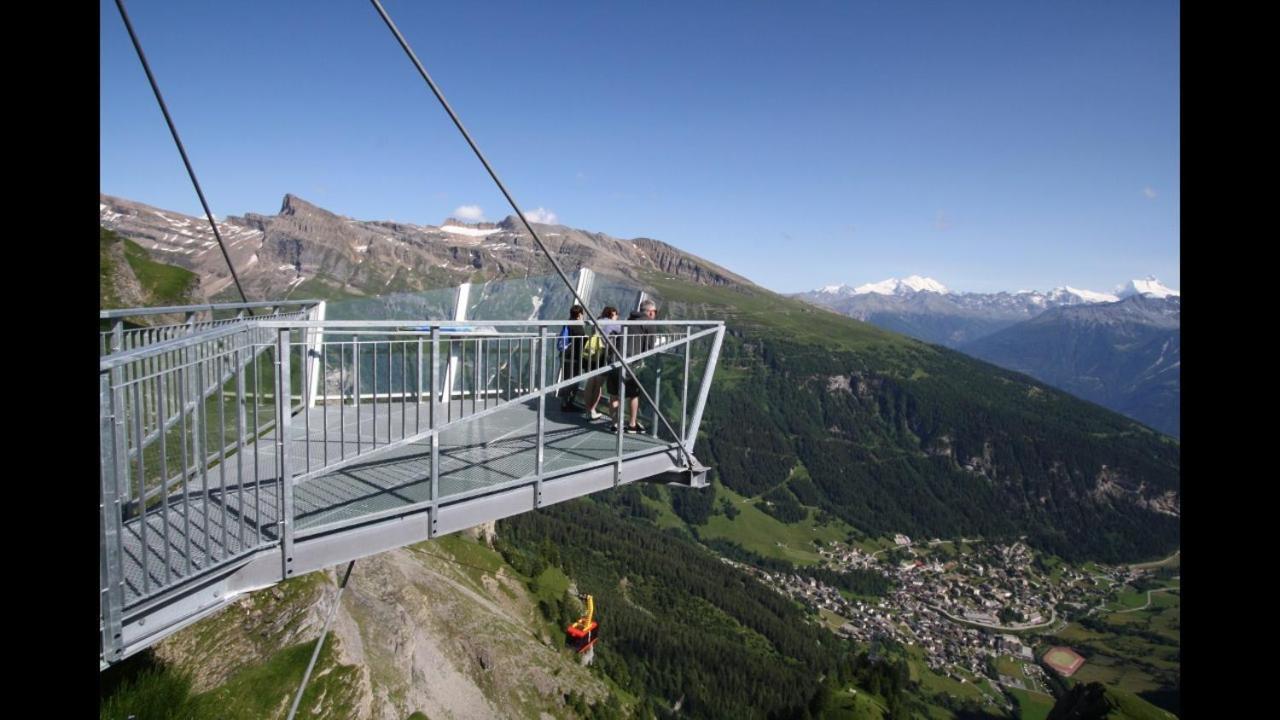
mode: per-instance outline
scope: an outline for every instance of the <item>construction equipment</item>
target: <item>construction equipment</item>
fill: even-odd
[[[566,641],[569,646],[573,647],[578,654],[589,655],[584,660],[589,663],[589,657],[593,655],[593,647],[598,637],[599,624],[594,618],[594,600],[592,595],[578,596],[586,601],[586,614],[566,627]]]

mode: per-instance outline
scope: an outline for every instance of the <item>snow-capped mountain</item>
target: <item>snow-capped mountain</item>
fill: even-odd
[[[908,297],[917,293],[926,292],[950,296],[968,307],[981,307],[992,303],[1005,307],[1011,302],[1046,309],[1057,306],[1085,303],[1115,302],[1131,294],[1146,294],[1160,297],[1179,294],[1174,290],[1169,290],[1150,277],[1146,280],[1135,280],[1120,288],[1127,292],[1115,294],[1077,288],[1067,285],[1044,292],[1033,290],[1020,290],[1016,292],[982,293],[953,292],[942,283],[930,277],[912,275],[905,278],[891,278],[877,282],[854,286],[847,284],[831,284],[799,296],[804,297],[811,295],[830,299],[869,295]]]
[[[1075,288],[1070,286],[1063,286],[1052,290],[1045,294],[1046,299],[1052,302],[1063,305],[1090,303],[1098,303],[1115,302],[1119,300],[1119,296],[1111,294]],[[1033,291],[1029,294],[1038,294]]]
[[[853,294],[857,295],[873,293],[887,295],[907,295],[919,292],[931,292],[939,294],[949,294],[950,290],[941,283],[931,278],[914,275],[903,279],[891,278],[880,282],[864,284],[853,289]]]
[[[858,286],[836,285],[796,296],[886,329],[965,352],[1003,367],[1028,374],[1085,399],[1102,404],[1175,436],[1180,432],[1180,295],[1152,277],[1128,282],[1109,294],[1065,285],[1045,292],[1036,290],[989,293],[956,293],[931,278],[911,277]]]
[[[845,284],[835,284],[825,286],[812,292],[835,297],[849,297],[860,295],[874,294],[896,296],[905,296],[914,294],[918,292],[931,292],[939,294],[950,294],[950,290],[941,283],[931,278],[914,275],[902,279],[891,278],[878,282],[864,284],[856,287]]]
[[[958,348],[963,352],[1011,370],[1025,373],[1056,387],[1139,420],[1156,429],[1176,437],[1180,430],[1180,296],[1157,297],[1154,293],[1132,294],[1117,302],[1062,306]]]
[[[862,285],[832,284],[807,293],[799,293],[797,297],[871,323],[930,342],[956,347],[1032,318],[1055,307],[1118,302],[1121,296],[1065,285],[1048,291],[1030,290],[990,293],[954,292],[934,278],[912,275],[905,278],[892,278]]]
[[[1149,276],[1141,280],[1136,279],[1117,287],[1116,293],[1121,299],[1137,295],[1159,298],[1180,297],[1180,291],[1169,288],[1161,283],[1153,276]]]

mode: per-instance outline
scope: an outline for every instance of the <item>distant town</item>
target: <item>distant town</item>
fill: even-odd
[[[1024,543],[1000,544],[966,540],[914,543],[908,536],[896,535],[893,547],[869,552],[845,541],[817,542],[822,567],[837,571],[857,569],[878,572],[896,581],[896,589],[882,598],[860,598],[802,574],[774,572],[724,559],[813,610],[839,634],[875,647],[886,640],[920,649],[930,670],[965,684],[985,677],[994,685],[1048,694],[1044,669],[1038,663],[1032,646],[1034,634],[1054,635],[1070,621],[1098,613],[1112,600],[1114,589],[1133,583],[1151,571],[1134,567],[1087,564],[1088,571],[1056,562],[1052,567],[1036,561],[1035,553]],[[1084,661],[1068,648],[1053,648],[1047,653],[1046,664],[1066,676],[1074,672]],[[991,703],[1008,707],[1007,699],[985,695]],[[1012,664],[1021,665],[1020,672],[1001,672]]]

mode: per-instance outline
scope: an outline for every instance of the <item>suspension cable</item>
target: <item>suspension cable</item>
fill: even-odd
[[[333,603],[311,657],[298,690],[295,696],[286,720],[293,720],[317,660],[333,619],[340,604],[341,596],[346,587],[354,565],[354,559],[348,565],[335,597]]]
[[[419,59],[378,0],[371,0],[373,5],[473,151],[532,237],[535,243],[549,261],[596,331],[604,336],[602,327],[559,264],[546,247],[513,197],[483,154]],[[684,442],[663,414],[657,404],[640,382],[634,371],[613,343],[605,341],[604,345],[620,364],[671,436],[680,439],[678,445],[687,462],[691,472],[695,463]],[[620,404],[618,422],[620,431],[625,417],[625,409]]]
[[[116,4],[144,70],[184,164],[228,267],[242,302],[249,303],[247,299],[227,249],[186,152],[140,43],[129,18],[122,0],[116,0]],[[249,315],[254,312],[249,308]]]

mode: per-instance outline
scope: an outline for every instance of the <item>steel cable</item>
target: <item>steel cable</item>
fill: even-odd
[[[116,4],[144,70],[184,164],[225,260],[242,302],[249,303],[247,299],[229,254],[178,133],[131,22],[125,8],[122,0],[115,0]],[[249,308],[249,314],[253,315],[253,310]]]
[[[604,332],[598,320],[578,294],[573,284],[543,242],[481,151],[478,146],[406,40],[383,7],[379,0],[371,0],[372,4],[432,91],[532,237],[535,243],[549,261],[595,330],[603,336]],[[678,445],[691,471],[694,466],[693,458],[684,445],[684,439],[678,435],[625,359],[619,349],[609,342],[605,342],[604,346],[615,357],[671,436],[680,439]],[[620,405],[617,420],[621,431],[626,409]]]

